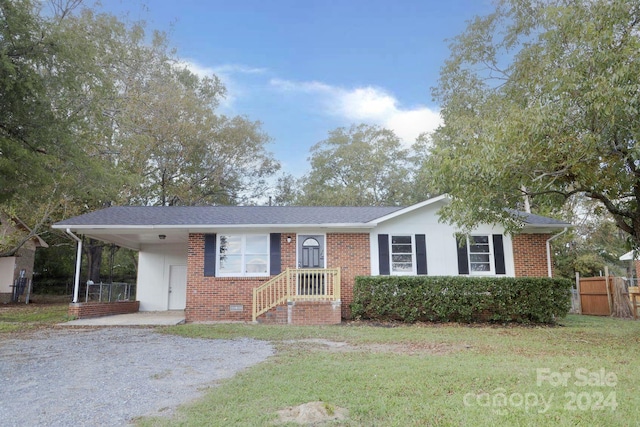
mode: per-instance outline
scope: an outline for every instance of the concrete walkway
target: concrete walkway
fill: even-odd
[[[185,322],[185,315],[183,310],[173,310],[171,311],[143,312],[106,316],[93,318],[79,319],[59,324],[61,326],[168,326],[181,324]]]

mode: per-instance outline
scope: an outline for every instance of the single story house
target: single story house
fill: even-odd
[[[299,207],[295,206],[111,207],[55,223],[54,227],[112,243],[139,251],[137,297],[140,311],[184,310],[187,322],[232,321],[265,321],[300,324],[339,323],[341,318],[349,318],[355,276],[372,275],[493,275],[514,277],[551,275],[552,267],[549,244],[555,233],[571,225],[563,221],[522,213],[523,228],[519,234],[509,236],[500,225],[481,225],[459,244],[455,227],[439,221],[437,212],[448,200],[447,196],[440,196],[408,207]]]

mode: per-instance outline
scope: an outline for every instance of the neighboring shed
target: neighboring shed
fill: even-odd
[[[38,235],[34,235],[27,240],[13,256],[4,257],[0,257],[0,303],[6,303],[12,300],[15,285],[17,280],[21,277],[25,279],[27,283],[32,281],[33,275],[35,256],[35,252],[37,248],[47,248],[48,244]],[[23,222],[18,218],[8,216],[4,214],[0,213],[0,236],[3,240],[15,236],[19,238],[26,235],[31,234],[32,230]]]

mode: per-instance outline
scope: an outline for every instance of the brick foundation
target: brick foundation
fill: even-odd
[[[257,322],[263,324],[289,324],[301,326],[312,325],[328,325],[341,323],[341,301],[294,301],[287,304],[276,307],[258,317]]]
[[[547,255],[546,248],[546,242],[553,235],[549,234],[520,234],[512,236],[515,273],[515,277],[548,277]],[[553,262],[552,264],[552,274],[553,272]]]
[[[134,313],[139,311],[139,301],[117,301],[119,302],[103,303],[98,302],[80,303],[70,303],[68,311],[69,317],[77,319],[97,317],[120,314]]]
[[[288,305],[284,304],[273,308],[266,312],[261,315],[256,319],[258,323],[263,324],[276,324],[281,325],[288,324]]]
[[[291,312],[291,324],[296,325],[320,325],[341,324],[341,305],[340,301],[297,301],[290,304]]]

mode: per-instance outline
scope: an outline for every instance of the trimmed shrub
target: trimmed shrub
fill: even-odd
[[[351,305],[352,316],[356,318],[410,322],[420,321],[443,322],[479,322],[555,323],[556,319],[566,316],[569,311],[572,282],[567,279],[451,276],[377,276],[373,277],[356,277],[354,289],[354,301]]]

